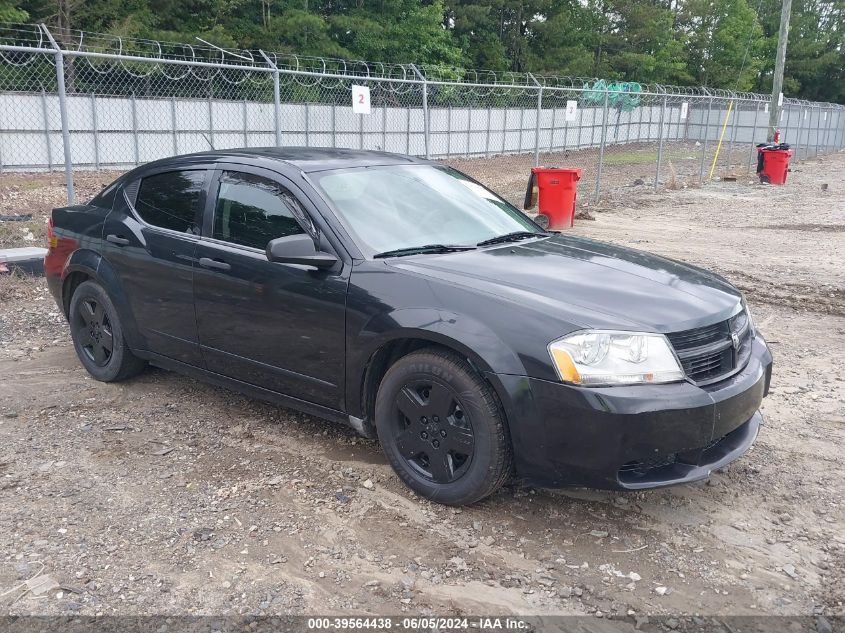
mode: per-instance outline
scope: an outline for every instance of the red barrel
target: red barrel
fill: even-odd
[[[789,166],[790,158],[793,154],[793,150],[781,149],[774,149],[761,148],[758,150],[762,156],[762,168],[759,174],[761,182],[765,182],[782,185],[786,182]]]
[[[539,213],[549,217],[549,229],[558,229],[569,228],[574,225],[574,221],[577,191],[577,183],[581,176],[581,170],[576,168],[553,168],[537,167],[532,169],[532,173],[535,178],[539,192]]]

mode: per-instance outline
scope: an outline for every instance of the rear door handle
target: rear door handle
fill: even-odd
[[[105,238],[109,242],[121,246],[129,245],[131,241],[123,237],[114,234],[110,234]]]
[[[206,268],[215,269],[225,271],[231,270],[231,265],[225,262],[205,257],[199,258],[199,265]]]

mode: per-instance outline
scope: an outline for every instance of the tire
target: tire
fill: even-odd
[[[425,498],[449,505],[468,505],[487,497],[501,487],[510,476],[512,468],[512,449],[505,419],[492,388],[457,354],[439,350],[422,350],[403,357],[390,367],[379,386],[375,409],[375,422],[381,446],[391,465],[406,485]]]
[[[74,347],[83,366],[96,379],[103,382],[112,382],[124,380],[140,373],[146,365],[145,361],[136,357],[127,346],[123,328],[114,305],[106,292],[98,283],[89,280],[82,283],[75,290],[70,302],[69,311],[69,320]]]

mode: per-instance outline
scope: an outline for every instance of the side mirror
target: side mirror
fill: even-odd
[[[317,250],[311,236],[304,234],[297,234],[274,239],[269,242],[266,248],[267,259],[272,262],[313,266],[320,269],[332,268],[338,260],[335,255]]]

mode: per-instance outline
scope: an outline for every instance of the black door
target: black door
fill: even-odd
[[[320,240],[308,217],[317,212],[301,191],[280,176],[268,171],[243,167],[219,170],[210,190],[217,198],[208,202],[202,240],[198,242],[196,255],[198,263],[194,277],[194,293],[200,344],[208,369],[274,391],[334,409],[344,410],[343,387],[345,364],[345,304],[349,266],[339,262],[335,269],[321,271],[312,267],[269,262],[264,254],[267,243],[274,238],[300,233],[308,233]],[[322,242],[323,250],[331,248]]]
[[[148,350],[186,363],[202,366],[197,335],[193,298],[193,262],[200,231],[200,223],[205,202],[205,182],[214,172],[208,169],[193,168],[188,170],[172,170],[149,174],[125,186],[125,196],[120,194],[104,225],[105,257],[117,271],[141,336]]]

